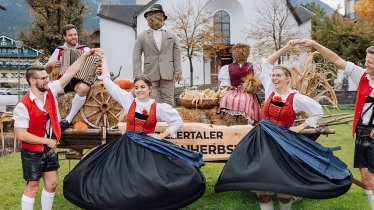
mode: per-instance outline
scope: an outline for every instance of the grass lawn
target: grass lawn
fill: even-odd
[[[223,163],[208,163],[201,169],[207,179],[207,188],[205,194],[197,201],[184,209],[192,210],[193,209],[203,209],[220,210],[259,209],[258,203],[254,194],[249,192],[227,192],[218,194],[214,193],[214,185],[223,167]],[[0,210],[9,210],[20,209],[20,202],[23,190],[23,182],[21,166],[20,153],[5,156],[0,158]],[[305,199],[295,202],[292,209],[298,209],[313,210],[318,209],[329,210],[340,210],[344,209],[351,210],[359,210],[370,209],[365,193],[362,189],[354,185],[351,188],[345,195],[333,199],[319,200]],[[317,141],[325,146],[332,147],[340,145],[342,149],[334,153],[347,164],[356,178],[360,179],[358,170],[352,168],[353,162],[354,141],[352,140],[350,127],[346,125],[330,126],[336,130],[336,133],[327,137],[322,135]],[[78,161],[59,160],[61,167],[59,171],[59,185],[55,196],[54,209],[63,210],[75,210],[80,208],[74,206],[63,197],[62,190],[62,184],[63,178],[69,171],[69,167],[74,167]],[[35,209],[41,209],[40,202],[40,193],[36,200]],[[343,111],[345,112],[352,113],[352,111]]]

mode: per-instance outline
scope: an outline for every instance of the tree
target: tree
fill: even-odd
[[[359,0],[361,1],[357,1],[356,5],[354,6],[354,10],[357,14],[360,19],[373,23],[374,19],[374,1],[372,0]]]
[[[81,1],[82,0],[26,0],[24,1],[31,7],[32,11],[32,15],[34,19],[32,23],[30,23],[31,27],[31,33],[27,34],[26,30],[20,30],[20,39],[22,40],[29,46],[43,51],[45,57],[51,54],[56,47],[57,46],[61,45],[62,37],[61,33],[62,27],[66,24],[70,23],[75,25],[78,29],[79,34],[84,18],[83,16],[86,10]]]
[[[203,58],[203,53],[204,49],[212,49],[206,46],[218,45],[221,41],[223,36],[213,25],[213,15],[206,10],[206,6],[210,0],[198,0],[198,1],[195,7],[193,1],[183,1],[182,3],[173,6],[172,11],[169,12],[170,21],[169,21],[172,26],[173,31],[175,32],[178,37],[180,41],[182,50],[184,54],[187,58],[189,62],[190,72],[190,85],[193,86],[193,61],[194,59],[198,60]]]
[[[270,1],[257,1],[261,3],[256,5],[256,8],[258,17],[257,21],[253,24],[251,24],[253,29],[249,30],[247,39],[252,38],[256,39],[256,44],[253,46],[254,50],[259,57],[264,57],[266,53],[273,52],[278,50],[282,47],[291,39],[296,38],[296,31],[292,29],[295,28],[295,24],[292,24],[289,20],[292,15],[287,5],[287,1],[272,0]]]
[[[323,45],[335,52],[344,59],[349,60],[357,64],[363,65],[365,61],[366,53],[366,48],[369,46],[374,45],[374,29],[373,24],[359,19],[359,20],[355,22],[347,18],[342,17],[341,15],[336,12],[330,16],[326,16],[320,24],[313,29],[312,34],[312,38]]]
[[[310,11],[314,13],[314,16],[312,20],[312,30],[316,27],[322,22],[326,15],[326,11],[325,10],[321,8],[320,4],[317,4],[316,2],[313,2],[302,5]]]

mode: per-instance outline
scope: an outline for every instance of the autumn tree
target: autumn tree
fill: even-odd
[[[62,37],[61,33],[62,27],[66,24],[70,23],[75,25],[78,29],[78,33],[81,32],[82,25],[84,18],[84,14],[86,10],[81,0],[24,0],[31,8],[31,13],[34,18],[30,24],[31,26],[31,30],[29,34],[24,30],[20,30],[20,39],[22,40],[29,46],[43,51],[45,57],[51,54],[56,47],[62,44]]]
[[[255,5],[258,17],[256,22],[251,25],[251,29],[247,30],[249,35],[248,35],[247,39],[255,38],[256,44],[251,48],[253,48],[252,52],[255,52],[257,56],[264,57],[266,53],[277,51],[282,47],[291,39],[296,38],[296,31],[293,29],[298,26],[289,21],[292,16],[291,12],[288,7],[287,1],[272,0],[270,1],[258,1]]]
[[[373,24],[374,20],[374,1],[372,0],[360,0],[359,2],[358,0],[354,7],[354,10],[357,14],[360,19],[364,21],[369,22]]]
[[[169,22],[172,27],[171,27],[178,37],[180,41],[182,50],[184,54],[183,58],[187,58],[189,62],[190,72],[190,85],[193,86],[193,74],[194,70],[193,65],[193,60],[199,60],[203,59],[203,53],[204,49],[212,49],[207,46],[217,45],[222,42],[222,33],[215,28],[213,24],[213,15],[206,10],[206,6],[210,0],[199,0],[197,4],[191,1],[184,1],[179,4],[174,5],[171,11],[168,12],[170,18]]]

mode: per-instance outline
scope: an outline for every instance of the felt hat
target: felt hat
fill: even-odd
[[[147,18],[147,17],[150,12],[156,11],[160,11],[162,12],[164,16],[164,20],[168,19],[167,18],[167,16],[166,16],[164,11],[163,10],[162,5],[158,4],[155,4],[151,6],[149,10],[145,13],[144,12],[144,17]]]

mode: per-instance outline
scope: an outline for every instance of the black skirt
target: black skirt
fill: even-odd
[[[241,141],[234,150],[230,158],[225,165],[215,187],[215,192],[220,192],[238,190],[250,190],[276,192],[301,197],[317,199],[337,197],[345,193],[349,190],[352,183],[352,176],[344,163],[332,155],[332,152],[317,143],[303,136],[288,131],[288,128],[272,125],[269,128],[269,122],[260,121],[262,122],[250,131]],[[276,132],[276,139],[275,137],[272,132]]]
[[[152,137],[127,132],[119,138],[107,144],[101,146],[89,154],[64,178],[63,192],[66,199],[78,206],[85,209],[167,209],[177,209],[188,205],[200,198],[205,191],[205,178],[199,169],[186,160],[170,155],[166,155],[156,151],[160,148],[149,148],[134,141],[134,137],[146,139]],[[163,143],[163,148],[165,144],[164,142],[152,139],[154,144],[158,142]],[[173,147],[176,145],[168,144]]]

